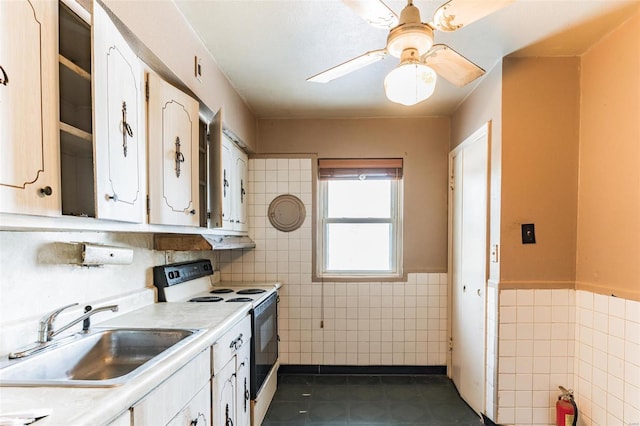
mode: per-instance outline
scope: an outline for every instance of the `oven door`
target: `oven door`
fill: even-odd
[[[278,358],[277,311],[277,303],[278,297],[277,293],[274,293],[252,310],[251,362],[251,399],[255,400],[260,389],[265,380]]]

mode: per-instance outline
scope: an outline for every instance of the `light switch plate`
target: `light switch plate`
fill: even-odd
[[[535,234],[535,228],[533,223],[529,224],[523,224],[521,225],[522,229],[522,244],[534,244],[536,243]]]

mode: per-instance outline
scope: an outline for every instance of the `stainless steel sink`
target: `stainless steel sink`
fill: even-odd
[[[22,359],[8,361],[0,367],[0,386],[63,386],[106,387],[117,386],[125,383],[177,351],[198,335],[203,330],[183,329],[133,329],[129,328],[101,329],[96,328],[87,333],[79,333],[71,338],[71,341]]]

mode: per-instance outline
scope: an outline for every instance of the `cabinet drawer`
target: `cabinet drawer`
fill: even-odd
[[[213,360],[212,364],[213,368],[213,375],[217,374],[233,356],[236,353],[245,347],[249,348],[250,344],[251,330],[251,325],[250,316],[247,316],[235,325],[216,342],[213,346]]]
[[[210,381],[210,350],[206,349],[156,388],[133,407],[133,425],[162,425],[166,424],[183,409],[199,390]]]

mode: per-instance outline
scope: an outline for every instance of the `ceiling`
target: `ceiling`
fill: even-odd
[[[387,117],[408,116],[438,116],[451,114],[480,82],[481,78],[460,89],[439,77],[434,95],[426,101],[410,107],[394,104],[384,96],[383,79],[398,63],[397,59],[389,55],[381,61],[325,84],[306,82],[307,78],[368,51],[384,48],[388,31],[371,27],[340,0],[174,0],[238,92],[258,118]],[[453,33],[435,32],[435,42],[447,44],[488,72],[504,56],[511,54],[519,56],[574,56],[583,53],[595,41],[625,20],[631,9],[640,5],[640,0],[517,0],[508,6]],[[420,9],[423,23],[430,21],[433,13],[445,0],[415,0],[414,4]],[[403,0],[385,0],[386,4],[398,14],[407,3]]]

